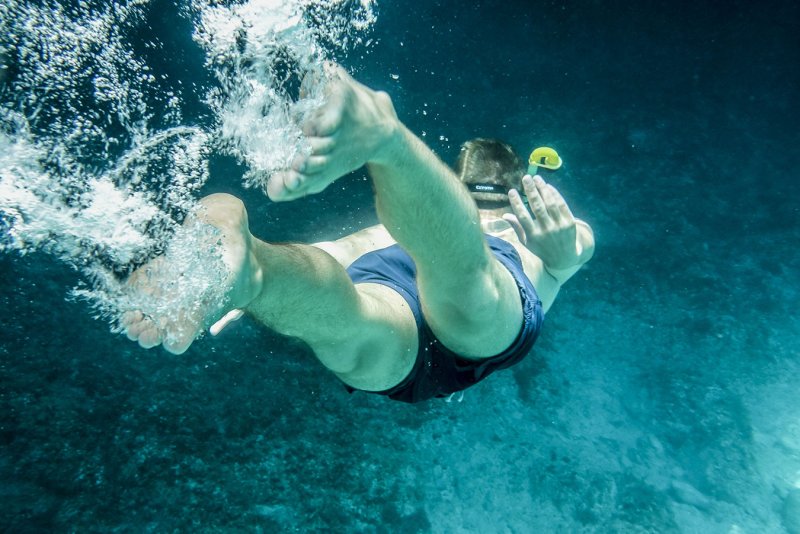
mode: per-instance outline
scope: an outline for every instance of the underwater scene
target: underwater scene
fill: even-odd
[[[642,2],[318,0],[32,0],[3,0],[0,9],[0,347],[0,532],[53,532],[752,533],[800,533],[800,127],[800,4],[793,2]],[[365,86],[388,93],[400,120],[446,163],[453,166],[465,140],[481,137],[502,139],[525,158],[535,147],[553,147],[564,163],[548,175],[576,216],[592,225],[595,255],[560,291],[532,351],[520,362],[453,396],[410,404],[345,388],[301,340],[274,332],[247,315],[215,336],[203,334],[181,355],[157,347],[146,350],[125,335],[125,314],[134,309],[163,320],[226,300],[220,283],[228,269],[213,231],[189,234],[185,224],[206,194],[229,193],[244,200],[253,236],[276,244],[332,241],[378,223],[373,186],[363,167],[314,194],[289,202],[273,202],[264,191],[272,176],[312,150],[301,124],[326,103],[325,82],[326,62],[336,62]],[[128,276],[154,258],[162,258],[168,275],[156,298],[128,291]]]

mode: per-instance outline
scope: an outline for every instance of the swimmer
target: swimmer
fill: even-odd
[[[339,67],[330,65],[327,102],[302,125],[313,151],[295,160],[291,167],[273,176],[266,191],[274,201],[289,201],[322,191],[340,177],[365,165],[372,179],[379,224],[331,242],[311,244],[272,244],[255,238],[249,231],[245,207],[239,199],[221,193],[204,198],[201,219],[218,228],[230,276],[224,283],[228,296],[226,308],[206,311],[208,316],[220,319],[211,329],[214,334],[245,312],[274,331],[305,340],[323,365],[335,374],[348,389],[377,393],[403,402],[417,402],[458,392],[523,359],[532,347],[561,286],[594,255],[594,239],[590,226],[574,217],[560,193],[540,177],[527,175],[520,159],[507,144],[480,138],[464,144],[454,171],[399,121],[389,96],[358,83]],[[183,353],[205,326],[202,317],[177,313],[171,321],[157,323],[134,311],[123,320],[129,338],[148,348],[162,344],[168,352]]]

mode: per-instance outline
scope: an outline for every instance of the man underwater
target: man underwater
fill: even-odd
[[[312,244],[270,244],[251,235],[244,203],[229,194],[216,194],[203,198],[197,217],[220,230],[223,258],[231,273],[225,284],[228,299],[225,309],[208,311],[218,322],[211,328],[214,334],[243,310],[274,331],[305,340],[321,363],[352,389],[376,393],[407,403],[448,396],[524,359],[540,332],[543,319],[561,287],[594,253],[592,228],[574,217],[560,193],[540,177],[525,175],[520,184],[531,210],[518,190],[524,169],[513,149],[498,141],[479,139],[465,143],[454,172],[399,121],[389,96],[356,82],[339,66],[328,66],[328,100],[302,126],[313,151],[271,178],[266,192],[273,201],[289,201],[322,191],[340,177],[366,165],[373,182],[379,224],[332,242]],[[170,320],[157,322],[139,312],[128,312],[122,320],[129,338],[147,349],[161,344],[175,354],[185,352],[206,324],[204,318],[178,312]]]

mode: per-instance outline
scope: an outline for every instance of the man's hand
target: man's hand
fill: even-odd
[[[580,264],[583,250],[577,238],[577,227],[576,220],[561,195],[553,186],[548,184],[539,176],[533,177],[527,175],[521,180],[530,206],[530,212],[518,191],[512,189],[508,194],[514,214],[507,214],[502,217],[513,226],[521,242],[532,252],[541,259],[546,268],[554,270],[570,269]]]
[[[399,122],[390,98],[386,93],[374,91],[354,80],[338,65],[329,64],[325,67],[328,80],[326,103],[303,124],[303,131],[312,150],[309,156],[297,156],[290,169],[272,175],[266,191],[272,200],[281,201],[293,200],[309,194],[319,193],[338,178],[359,168],[369,162],[380,162],[387,144],[399,128]]]

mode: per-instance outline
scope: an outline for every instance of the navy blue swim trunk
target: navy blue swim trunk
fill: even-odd
[[[398,244],[368,253],[357,259],[346,271],[354,283],[375,283],[387,286],[398,292],[407,302],[416,320],[419,337],[419,348],[415,364],[408,376],[398,385],[386,391],[370,392],[388,396],[393,399],[410,403],[418,402],[435,397],[445,397],[467,388],[484,379],[496,370],[507,368],[519,362],[528,354],[539,334],[544,318],[542,304],[534,287],[523,271],[521,259],[513,246],[499,238],[487,235],[486,239],[493,254],[511,273],[519,290],[523,311],[523,322],[521,330],[515,341],[503,352],[493,357],[479,360],[470,360],[462,357],[443,346],[433,333],[422,313],[416,282],[416,268],[412,259]],[[352,387],[346,386],[349,391],[356,391]]]

